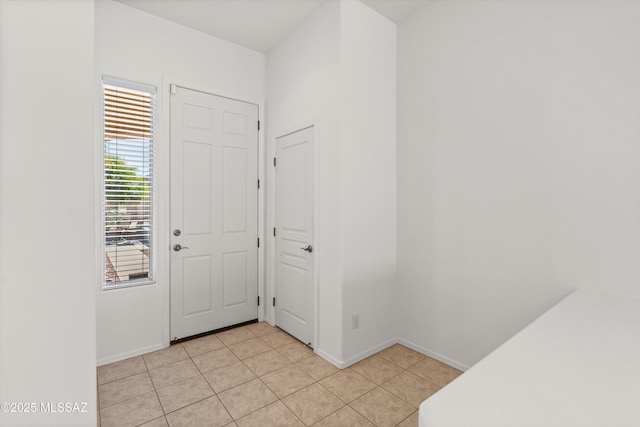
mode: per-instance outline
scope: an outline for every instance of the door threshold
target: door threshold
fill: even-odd
[[[211,335],[233,329],[251,324],[258,323],[258,319],[252,320],[236,324],[213,330],[186,337],[177,339],[176,340],[170,341],[170,345],[176,344],[195,339],[206,336]]]

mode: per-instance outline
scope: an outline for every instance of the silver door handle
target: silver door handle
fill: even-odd
[[[189,248],[185,246],[181,246],[180,244],[176,244],[173,246],[173,250],[175,251],[179,251],[185,249],[189,249]]]
[[[313,251],[313,247],[310,245],[309,245],[305,248],[301,248],[299,249],[304,250],[310,253]]]

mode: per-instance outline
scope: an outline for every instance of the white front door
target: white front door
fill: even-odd
[[[276,296],[276,324],[283,329],[306,344],[313,345],[314,297],[314,254],[313,250],[314,240],[313,230],[314,224],[314,128],[311,127],[276,139],[276,263],[275,274]]]
[[[257,318],[257,231],[258,106],[185,88],[172,86],[171,107],[171,340],[178,339],[236,324]]]

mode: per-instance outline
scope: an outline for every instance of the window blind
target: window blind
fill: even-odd
[[[103,190],[104,248],[104,287],[125,286],[150,283],[154,278],[153,272],[154,189],[154,119],[155,87],[104,77],[103,82],[104,106],[104,145],[103,158],[104,186]]]

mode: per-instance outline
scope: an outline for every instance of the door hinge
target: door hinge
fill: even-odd
[[[257,238],[257,246],[259,249],[260,245],[260,238]]]
[[[177,90],[177,86],[175,84],[171,84],[170,87],[170,92],[172,95],[176,94]]]
[[[274,156],[273,161],[273,166],[276,167],[276,159]]]
[[[276,229],[274,226],[273,231],[273,235],[275,238],[276,234]]]
[[[260,179],[258,179],[257,182],[257,188],[260,189]]]
[[[273,297],[272,303],[275,308],[276,305],[276,299],[277,298]]]
[[[260,296],[258,296],[257,299],[257,305],[260,306]]]
[[[258,119],[257,125],[257,129],[260,130],[260,122]]]

